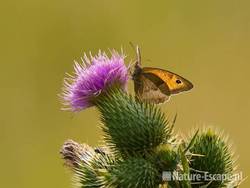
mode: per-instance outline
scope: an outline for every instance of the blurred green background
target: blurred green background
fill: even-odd
[[[61,91],[62,81],[66,72],[71,72],[74,59],[79,60],[85,50],[95,52],[99,49],[117,48],[123,47],[128,56],[127,61],[134,59],[134,53],[129,45],[130,41],[141,46],[144,65],[164,68],[175,72],[191,80],[195,87],[192,92],[173,97],[169,103],[162,105],[162,109],[171,117],[177,112],[179,116],[176,125],[176,131],[187,135],[192,128],[207,125],[217,127],[229,135],[239,160],[239,168],[246,177],[250,172],[249,154],[250,110],[250,52],[250,0],[218,0],[202,1],[196,0],[182,1],[166,0],[150,1],[88,0],[15,0],[1,2],[0,13],[1,28],[0,33],[1,90],[0,147],[0,187],[11,188],[40,188],[71,187],[71,173],[63,167],[63,162],[60,158],[59,150],[64,141],[69,138],[92,145],[97,145],[101,139],[101,132],[98,127],[99,123],[97,111],[93,108],[76,114],[60,111],[61,106],[57,96]],[[248,180],[241,186],[246,188],[250,184]]]

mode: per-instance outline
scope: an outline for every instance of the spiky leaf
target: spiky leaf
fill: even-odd
[[[111,172],[111,177],[110,182],[111,187],[130,188],[158,188],[160,183],[161,177],[156,167],[149,161],[142,158],[131,158],[127,160],[122,162],[118,165],[116,165],[114,169]]]
[[[191,174],[199,174],[203,177],[199,182],[198,180],[191,182],[193,183],[192,187],[198,187],[202,185],[206,185],[210,188],[216,188],[223,187],[227,182],[226,180],[225,182],[218,180],[214,181],[210,181],[210,177],[208,182],[204,177],[208,177],[208,175],[213,175],[217,174],[226,175],[231,175],[233,170],[233,161],[232,156],[230,150],[228,146],[224,140],[223,137],[219,136],[216,132],[210,129],[207,129],[197,135],[195,141],[189,151],[194,154],[199,154],[204,156],[194,156],[191,160],[190,167],[194,170],[191,170]],[[198,185],[193,184],[198,182]],[[207,175],[204,174],[207,173]]]
[[[143,155],[152,151],[159,145],[166,142],[169,138],[171,134],[171,131],[168,125],[168,122],[165,117],[163,113],[154,105],[137,101],[132,97],[122,91],[118,90],[113,90],[103,97],[101,97],[97,105],[99,110],[101,114],[103,124],[102,128],[105,134],[105,139],[107,143],[114,151],[118,151],[123,157],[139,155]]]

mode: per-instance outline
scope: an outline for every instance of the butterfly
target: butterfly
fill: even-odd
[[[193,84],[191,82],[184,78],[172,72],[162,69],[158,68],[146,67],[141,67],[141,55],[139,47],[138,46],[136,47],[137,61],[136,59],[134,70],[132,74],[132,79],[134,82],[134,90],[136,95],[141,101],[145,101],[158,104],[158,103],[162,103],[169,100],[170,96],[187,91],[191,90],[193,88]]]

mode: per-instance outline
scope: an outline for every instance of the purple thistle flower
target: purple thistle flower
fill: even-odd
[[[85,54],[81,64],[76,62],[74,66],[74,76],[65,79],[64,84],[63,93],[61,97],[66,108],[65,109],[75,111],[79,111],[94,105],[95,99],[103,92],[114,85],[123,89],[125,89],[128,78],[128,70],[124,63],[125,54],[119,54],[118,52],[114,51],[111,52],[111,57],[108,57],[105,52],[99,51],[98,55],[93,57],[90,53],[90,58]]]

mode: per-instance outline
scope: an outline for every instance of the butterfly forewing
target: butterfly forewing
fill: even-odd
[[[142,69],[142,73],[145,74],[149,73],[154,75],[160,79],[167,85],[170,92],[170,94],[176,94],[182,92],[187,91],[193,88],[193,84],[186,79],[176,74],[169,71],[157,68],[145,67],[143,68]]]

